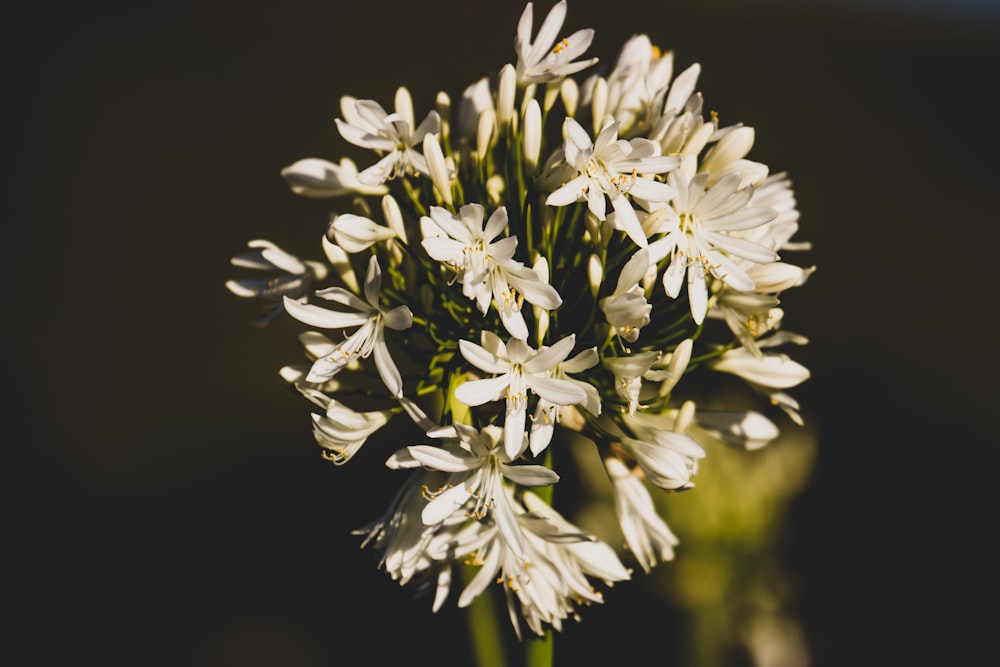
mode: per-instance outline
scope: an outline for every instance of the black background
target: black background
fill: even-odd
[[[230,259],[250,238],[269,238],[297,253],[312,254],[329,205],[292,195],[277,172],[302,156],[337,160],[346,150],[333,124],[343,94],[390,103],[396,86],[409,86],[418,110],[509,62],[520,3],[247,3],[214,0],[198,3],[37,5],[6,10],[3,33],[6,186],[4,364],[4,636],[6,664],[202,665],[467,664],[463,621],[452,605],[436,615],[381,573],[350,531],[380,512],[396,479],[380,468],[385,451],[368,450],[345,469],[321,463],[302,404],[275,372],[300,354],[291,326],[258,331],[247,326],[253,310],[224,290]],[[977,664],[995,653],[997,490],[995,274],[998,218],[996,86],[1000,79],[1000,14],[822,5],[571,0],[566,28],[595,27],[594,54],[611,63],[624,39],[638,31],[676,52],[679,66],[701,62],[700,90],[724,120],[756,127],[754,158],[791,173],[817,274],[785,303],[788,328],[809,335],[811,344],[796,355],[814,375],[794,392],[819,437],[818,459],[809,487],[794,503],[785,559],[802,581],[798,602],[816,667],[897,664]],[[648,664],[674,664],[672,616],[631,582],[560,635],[556,657],[615,661],[653,655]]]

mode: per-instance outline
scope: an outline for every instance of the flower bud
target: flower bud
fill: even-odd
[[[523,134],[525,161],[528,174],[533,176],[536,172],[540,153],[542,134],[542,126],[541,111],[536,99],[530,99],[526,106],[524,113],[524,123]]]
[[[497,122],[502,132],[509,125],[513,117],[513,110],[516,91],[516,69],[510,64],[506,64],[500,71],[496,102]]]

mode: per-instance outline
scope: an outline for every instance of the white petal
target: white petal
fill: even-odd
[[[356,253],[364,251],[376,242],[387,240],[396,237],[395,233],[387,227],[378,224],[366,217],[348,213],[337,216],[329,228],[337,244],[346,251],[350,253]]]
[[[691,313],[695,323],[701,325],[707,312],[707,308],[708,292],[706,284],[704,270],[700,264],[692,264],[688,269],[688,279],[687,283],[690,308]]]
[[[470,341],[460,340],[459,347],[463,357],[474,366],[488,373],[506,373],[510,368],[510,363],[499,357],[494,353],[479,345]]]
[[[489,402],[499,400],[503,395],[504,390],[509,386],[509,379],[505,374],[495,378],[468,381],[458,386],[455,390],[455,398],[464,404],[470,406],[477,406]]]
[[[534,393],[557,405],[574,405],[585,402],[587,398],[586,393],[574,381],[531,375],[526,375],[525,380]]]
[[[447,489],[438,495],[425,506],[421,513],[421,519],[424,524],[430,526],[439,524],[448,518],[457,510],[462,507],[471,496],[471,491],[463,483]]]
[[[716,370],[734,374],[752,383],[775,389],[785,389],[798,385],[810,377],[810,371],[784,354],[768,354],[759,360],[742,348],[725,352],[719,359],[708,363]]]
[[[524,364],[525,371],[531,374],[535,374],[548,371],[561,362],[567,357],[572,350],[575,344],[575,334],[570,334],[550,346],[542,348],[536,355]]]
[[[519,465],[513,465],[503,464],[501,467],[504,477],[522,486],[545,486],[555,484],[560,480],[559,475],[552,470],[544,466],[531,464]]]
[[[351,313],[335,311],[308,304],[304,304],[285,296],[283,300],[286,311],[294,318],[308,325],[329,329],[340,329],[362,325],[370,319],[370,315],[363,313]]]
[[[409,454],[423,465],[429,468],[446,472],[461,472],[477,469],[481,462],[479,458],[461,457],[443,448],[429,445],[415,445],[407,447]]]
[[[563,206],[582,200],[589,179],[582,175],[576,177],[564,184],[548,195],[545,203],[552,206]]]
[[[384,338],[384,331],[380,326],[377,330],[373,348],[373,354],[376,367],[386,387],[393,396],[397,397],[402,395],[402,380],[398,369],[392,359]]]

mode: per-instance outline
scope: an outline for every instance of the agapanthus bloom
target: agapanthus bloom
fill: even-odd
[[[402,394],[402,380],[387,346],[384,331],[385,327],[397,330],[407,329],[412,323],[412,315],[409,308],[403,305],[386,310],[379,305],[379,292],[381,284],[381,272],[377,259],[374,255],[370,261],[364,288],[365,301],[343,288],[333,287],[317,291],[315,296],[346,306],[346,311],[334,310],[297,302],[285,297],[285,309],[295,318],[309,325],[329,329],[344,329],[355,326],[360,327],[327,354],[316,360],[306,378],[306,382],[322,382],[330,378],[355,359],[366,358],[374,353],[375,363],[386,387],[393,396]]]
[[[336,126],[345,143],[377,154],[361,171],[350,158],[297,160],[281,171],[294,193],[336,204],[317,227],[324,262],[299,259],[270,242],[257,241],[232,263],[266,273],[226,283],[236,295],[263,299],[272,318],[285,314],[307,328],[297,334],[308,361],[284,365],[279,375],[312,404],[312,433],[324,456],[345,472],[376,453],[401,479],[382,512],[356,532],[393,581],[432,595],[435,612],[453,597],[461,608],[495,588],[502,588],[514,633],[558,631],[587,604],[604,603],[604,588],[671,560],[685,544],[660,515],[657,502],[680,490],[695,492],[699,471],[713,462],[710,442],[749,452],[776,440],[782,426],[804,423],[792,389],[809,377],[809,370],[776,347],[806,344],[806,337],[784,329],[784,292],[801,287],[815,268],[793,258],[811,246],[795,239],[800,217],[789,177],[750,156],[758,134],[739,122],[722,126],[698,89],[700,64],[685,64],[642,32],[626,40],[612,69],[574,78],[598,60],[585,55],[595,34],[589,27],[561,37],[568,2],[557,1],[534,34],[534,5],[527,3],[514,30],[513,59],[500,58],[456,93],[435,89],[434,106],[418,123],[409,89],[397,86],[391,113],[374,101],[342,95]],[[572,469],[561,469],[566,451],[583,452],[577,485],[581,509],[591,493],[614,502],[613,514],[624,543],[614,546],[551,504]],[[385,437],[385,426],[398,417],[415,431]],[[587,465],[611,480],[601,493]],[[750,389],[738,395],[728,390],[734,382]]]
[[[556,405],[575,405],[587,401],[586,392],[569,380],[551,377],[551,373],[555,366],[565,360],[574,347],[575,337],[571,335],[546,348],[535,350],[519,339],[513,337],[505,344],[494,334],[485,330],[482,335],[482,346],[462,339],[459,343],[460,352],[472,366],[495,377],[468,381],[456,388],[455,399],[468,406],[476,406],[503,398],[507,404],[504,425],[504,441],[507,454],[512,458],[523,452],[529,391]]]
[[[610,201],[616,216],[617,226],[641,247],[647,246],[647,240],[629,197],[655,202],[667,202],[676,192],[674,187],[653,179],[650,175],[668,172],[679,164],[679,157],[659,155],[659,149],[654,142],[644,138],[618,139],[618,121],[609,121],[593,141],[582,126],[570,116],[563,123],[565,161],[575,175],[548,196],[545,203],[554,206],[564,206],[575,202],[586,201],[589,211],[601,221],[607,216],[606,199]]]

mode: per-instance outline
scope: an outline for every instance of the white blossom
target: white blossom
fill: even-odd
[[[549,11],[533,41],[531,37],[533,22],[533,2],[527,3],[518,22],[515,40],[515,48],[517,55],[516,73],[518,84],[542,83],[558,80],[589,67],[597,62],[597,57],[584,60],[574,60],[585,52],[592,42],[594,34],[593,29],[582,29],[556,42],[560,30],[564,22],[567,10],[566,0],[559,0]]]
[[[578,201],[586,201],[590,212],[601,221],[606,218],[606,199],[610,201],[616,216],[616,227],[624,232],[640,247],[647,246],[647,240],[628,195],[654,202],[665,202],[677,193],[674,188],[647,175],[669,172],[678,165],[679,157],[660,155],[656,144],[645,138],[617,139],[619,122],[610,120],[593,141],[582,126],[570,116],[563,121],[564,153],[566,163],[575,175],[548,195],[546,203],[553,206],[565,206]]]
[[[506,403],[504,427],[504,439],[507,455],[513,459],[523,451],[528,397],[529,391],[554,404],[562,406],[579,404],[587,401],[587,393],[571,380],[550,377],[552,369],[569,355],[575,343],[575,335],[569,335],[551,346],[535,350],[519,339],[511,338],[505,345],[494,333],[483,331],[482,346],[465,340],[459,341],[459,349],[467,361],[480,370],[495,374],[492,378],[467,381],[454,390],[456,399],[470,407],[504,398]]]
[[[335,287],[317,291],[316,296],[345,306],[348,311],[337,311],[295,301],[285,297],[285,307],[291,316],[309,325],[329,329],[344,329],[356,326],[360,327],[331,352],[315,361],[306,379],[307,382],[325,382],[356,358],[366,358],[374,353],[375,364],[386,387],[394,397],[402,394],[402,382],[399,371],[392,359],[385,339],[384,328],[399,330],[409,328],[412,323],[412,312],[404,305],[384,311],[379,304],[379,293],[381,285],[381,272],[377,259],[374,255],[370,260],[364,287],[364,301],[343,288]]]
[[[422,152],[424,137],[429,133],[440,132],[440,119],[436,111],[430,111],[420,125],[414,128],[404,114],[399,112],[389,114],[374,100],[354,100],[353,105],[345,104],[345,108],[353,108],[354,123],[337,118],[335,122],[342,137],[352,144],[378,152],[382,157],[373,165],[358,173],[358,180],[363,184],[374,186],[409,173],[427,174],[427,164]]]
[[[264,305],[261,316],[254,322],[255,326],[265,326],[285,311],[283,298],[287,297],[297,300],[304,300],[306,294],[314,282],[325,278],[329,270],[324,264],[310,260],[303,260],[289,253],[268,240],[259,239],[248,242],[249,252],[235,256],[230,260],[233,266],[269,273],[267,277],[230,279],[224,285],[236,296],[261,300]]]

